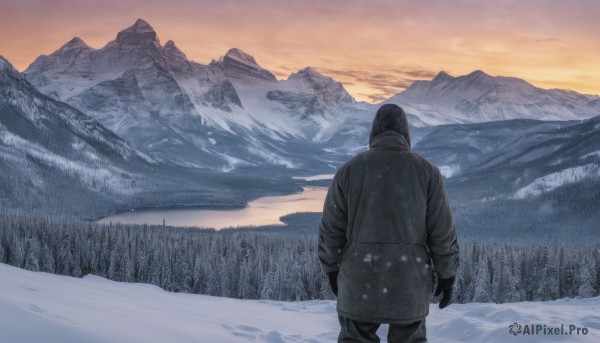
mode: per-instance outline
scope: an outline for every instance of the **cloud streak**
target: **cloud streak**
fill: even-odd
[[[358,92],[359,97],[368,99],[371,102],[380,102],[405,89],[411,85],[415,80],[431,80],[437,73],[433,71],[415,69],[411,71],[408,67],[405,69],[391,69],[384,73],[379,70],[343,70],[327,68],[318,68],[317,66],[316,70],[341,82],[347,87],[361,87],[372,90],[368,93],[362,92]]]

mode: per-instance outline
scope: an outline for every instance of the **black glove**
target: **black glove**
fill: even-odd
[[[439,295],[443,292],[442,298],[439,304],[439,308],[442,309],[446,307],[451,303],[453,292],[453,286],[455,281],[455,277],[453,276],[446,279],[439,279],[438,277],[438,282],[437,287],[435,292],[435,296]]]
[[[330,287],[333,294],[337,297],[338,293],[338,285],[337,280],[338,272],[336,271],[337,272],[333,272],[327,273],[327,274],[329,281]]]

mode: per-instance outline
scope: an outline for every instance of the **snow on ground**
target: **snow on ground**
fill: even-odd
[[[166,292],[152,285],[113,282],[97,276],[87,276],[82,279],[27,271],[0,263],[0,342],[59,342],[63,343],[76,342],[195,342],[336,342],[338,327],[334,301],[279,302],[275,301],[241,300],[208,296]],[[459,305],[453,304],[443,311],[432,305],[427,323],[430,342],[600,342],[600,297],[587,299],[566,299],[541,303],[489,304],[475,303]],[[555,326],[572,324],[589,329],[587,335],[535,336],[511,335],[508,326],[514,322]],[[387,334],[387,326],[383,325],[378,333],[382,338]]]

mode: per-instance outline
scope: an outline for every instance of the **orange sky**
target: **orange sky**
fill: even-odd
[[[374,102],[380,101],[402,90],[416,79],[429,79],[442,69],[453,75],[463,75],[479,68],[490,74],[521,77],[538,86],[546,88],[566,88],[585,93],[600,93],[600,1],[588,0],[569,1],[559,0],[500,1],[454,0],[405,1],[395,0],[297,1],[263,0],[230,1],[180,0],[165,1],[151,0],[52,0],[0,0],[0,52],[20,70],[25,69],[38,55],[51,53],[74,36],[79,36],[91,46],[99,48],[115,37],[118,31],[133,24],[137,18],[143,18],[154,27],[163,43],[171,38],[189,58],[201,63],[207,63],[223,54],[231,47],[238,47],[255,57],[260,64],[282,78],[303,67],[311,66],[343,83],[356,99]]]

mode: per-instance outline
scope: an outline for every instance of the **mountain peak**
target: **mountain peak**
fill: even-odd
[[[306,67],[290,75],[287,80],[305,85],[310,88],[314,92],[321,103],[327,107],[336,107],[343,102],[348,103],[354,103],[355,99],[347,92],[341,83],[328,76],[323,75],[311,67]]]
[[[8,70],[10,71],[14,70],[14,67],[12,65],[4,56],[0,55],[0,71]]]
[[[432,82],[438,83],[454,79],[455,78],[449,75],[449,74],[442,70],[432,79]]]
[[[311,75],[316,76],[325,76],[315,70],[313,67],[308,66],[300,70],[298,73]]]
[[[296,72],[291,74],[288,79],[292,79],[290,80],[301,78],[305,78],[315,80],[333,80],[333,79],[320,73],[313,68],[311,67],[306,67]]]
[[[72,49],[91,49],[80,37],[76,36],[62,46],[59,50]]]
[[[476,70],[466,75],[466,77],[493,77],[486,73],[481,70]]]
[[[183,52],[176,46],[173,40],[168,40],[165,44],[163,48],[170,54],[182,60],[187,60],[187,58]]]
[[[66,43],[70,45],[86,44],[80,37],[76,36],[70,40],[70,41]]]
[[[221,57],[217,63],[225,69],[225,74],[233,78],[244,79],[249,77],[252,79],[260,79],[264,80],[275,81],[276,77],[270,72],[261,67],[252,56],[237,48],[230,48],[224,56]]]
[[[145,31],[154,31],[154,30],[150,24],[144,20],[142,19],[137,19],[133,26],[131,27],[140,32]]]
[[[170,40],[166,42],[164,46],[165,48],[170,50],[173,49],[177,48],[173,40]]]
[[[232,59],[236,61],[244,64],[248,66],[252,66],[258,68],[260,68],[255,59],[250,55],[237,48],[230,48],[224,56],[223,59],[228,58]]]
[[[160,44],[159,40],[156,33],[152,27],[147,22],[142,19],[138,19],[132,26],[120,31],[117,35],[116,41],[121,44],[126,45],[140,45],[144,44],[153,43]]]

